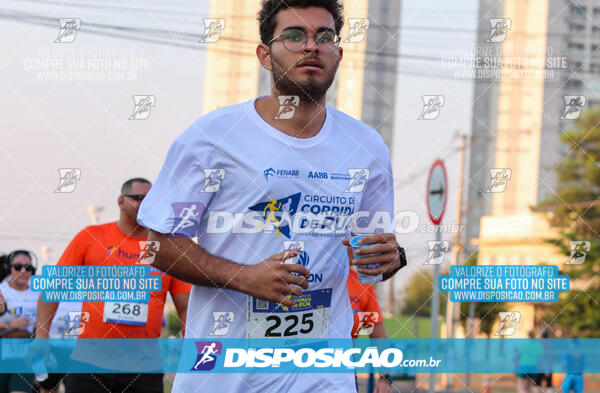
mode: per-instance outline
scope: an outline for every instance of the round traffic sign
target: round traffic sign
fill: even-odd
[[[447,197],[447,179],[446,170],[442,160],[436,160],[430,169],[427,184],[427,196],[426,196],[428,212],[430,218],[433,224],[439,225],[445,212]]]

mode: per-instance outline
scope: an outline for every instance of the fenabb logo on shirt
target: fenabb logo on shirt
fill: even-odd
[[[128,252],[118,247],[114,246],[108,246],[107,249],[109,255],[113,255],[117,257],[121,257],[127,259],[138,260],[140,256],[140,252],[134,253],[136,252]]]
[[[263,173],[266,181],[268,182],[270,178],[299,178],[300,171],[297,169],[275,169],[271,167],[264,170]]]

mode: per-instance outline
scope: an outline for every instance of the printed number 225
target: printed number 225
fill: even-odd
[[[307,334],[311,332],[314,327],[314,323],[312,319],[314,313],[307,313],[302,315],[301,328],[300,330],[296,330],[299,320],[298,316],[293,314],[288,315],[283,318],[284,322],[291,322],[291,324],[286,324],[287,326],[282,334],[285,337],[298,335],[298,333]],[[281,337],[282,335],[281,331],[276,331],[282,324],[282,319],[278,315],[271,315],[265,318],[270,322],[274,322],[265,332],[265,337]]]

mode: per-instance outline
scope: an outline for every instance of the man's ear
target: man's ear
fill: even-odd
[[[270,57],[270,47],[263,43],[261,43],[257,46],[256,53],[259,61],[264,69],[271,71],[272,69],[272,65]]]
[[[117,201],[119,207],[121,208],[124,202],[124,196],[120,195],[119,194]]]

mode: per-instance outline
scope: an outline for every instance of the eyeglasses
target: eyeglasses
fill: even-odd
[[[297,29],[289,29],[273,38],[267,45],[271,45],[276,40],[281,38],[284,47],[290,51],[295,52],[300,52],[306,47],[309,37],[313,37],[314,40],[319,49],[325,53],[331,53],[336,51],[339,47],[341,38],[331,30],[325,30],[309,36],[304,31]]]
[[[33,273],[35,270],[34,266],[33,266],[30,264],[24,264],[16,263],[11,265],[15,270],[20,272],[24,267],[27,272]]]
[[[147,194],[121,194],[125,197],[133,199],[137,201],[142,201],[146,195]]]

